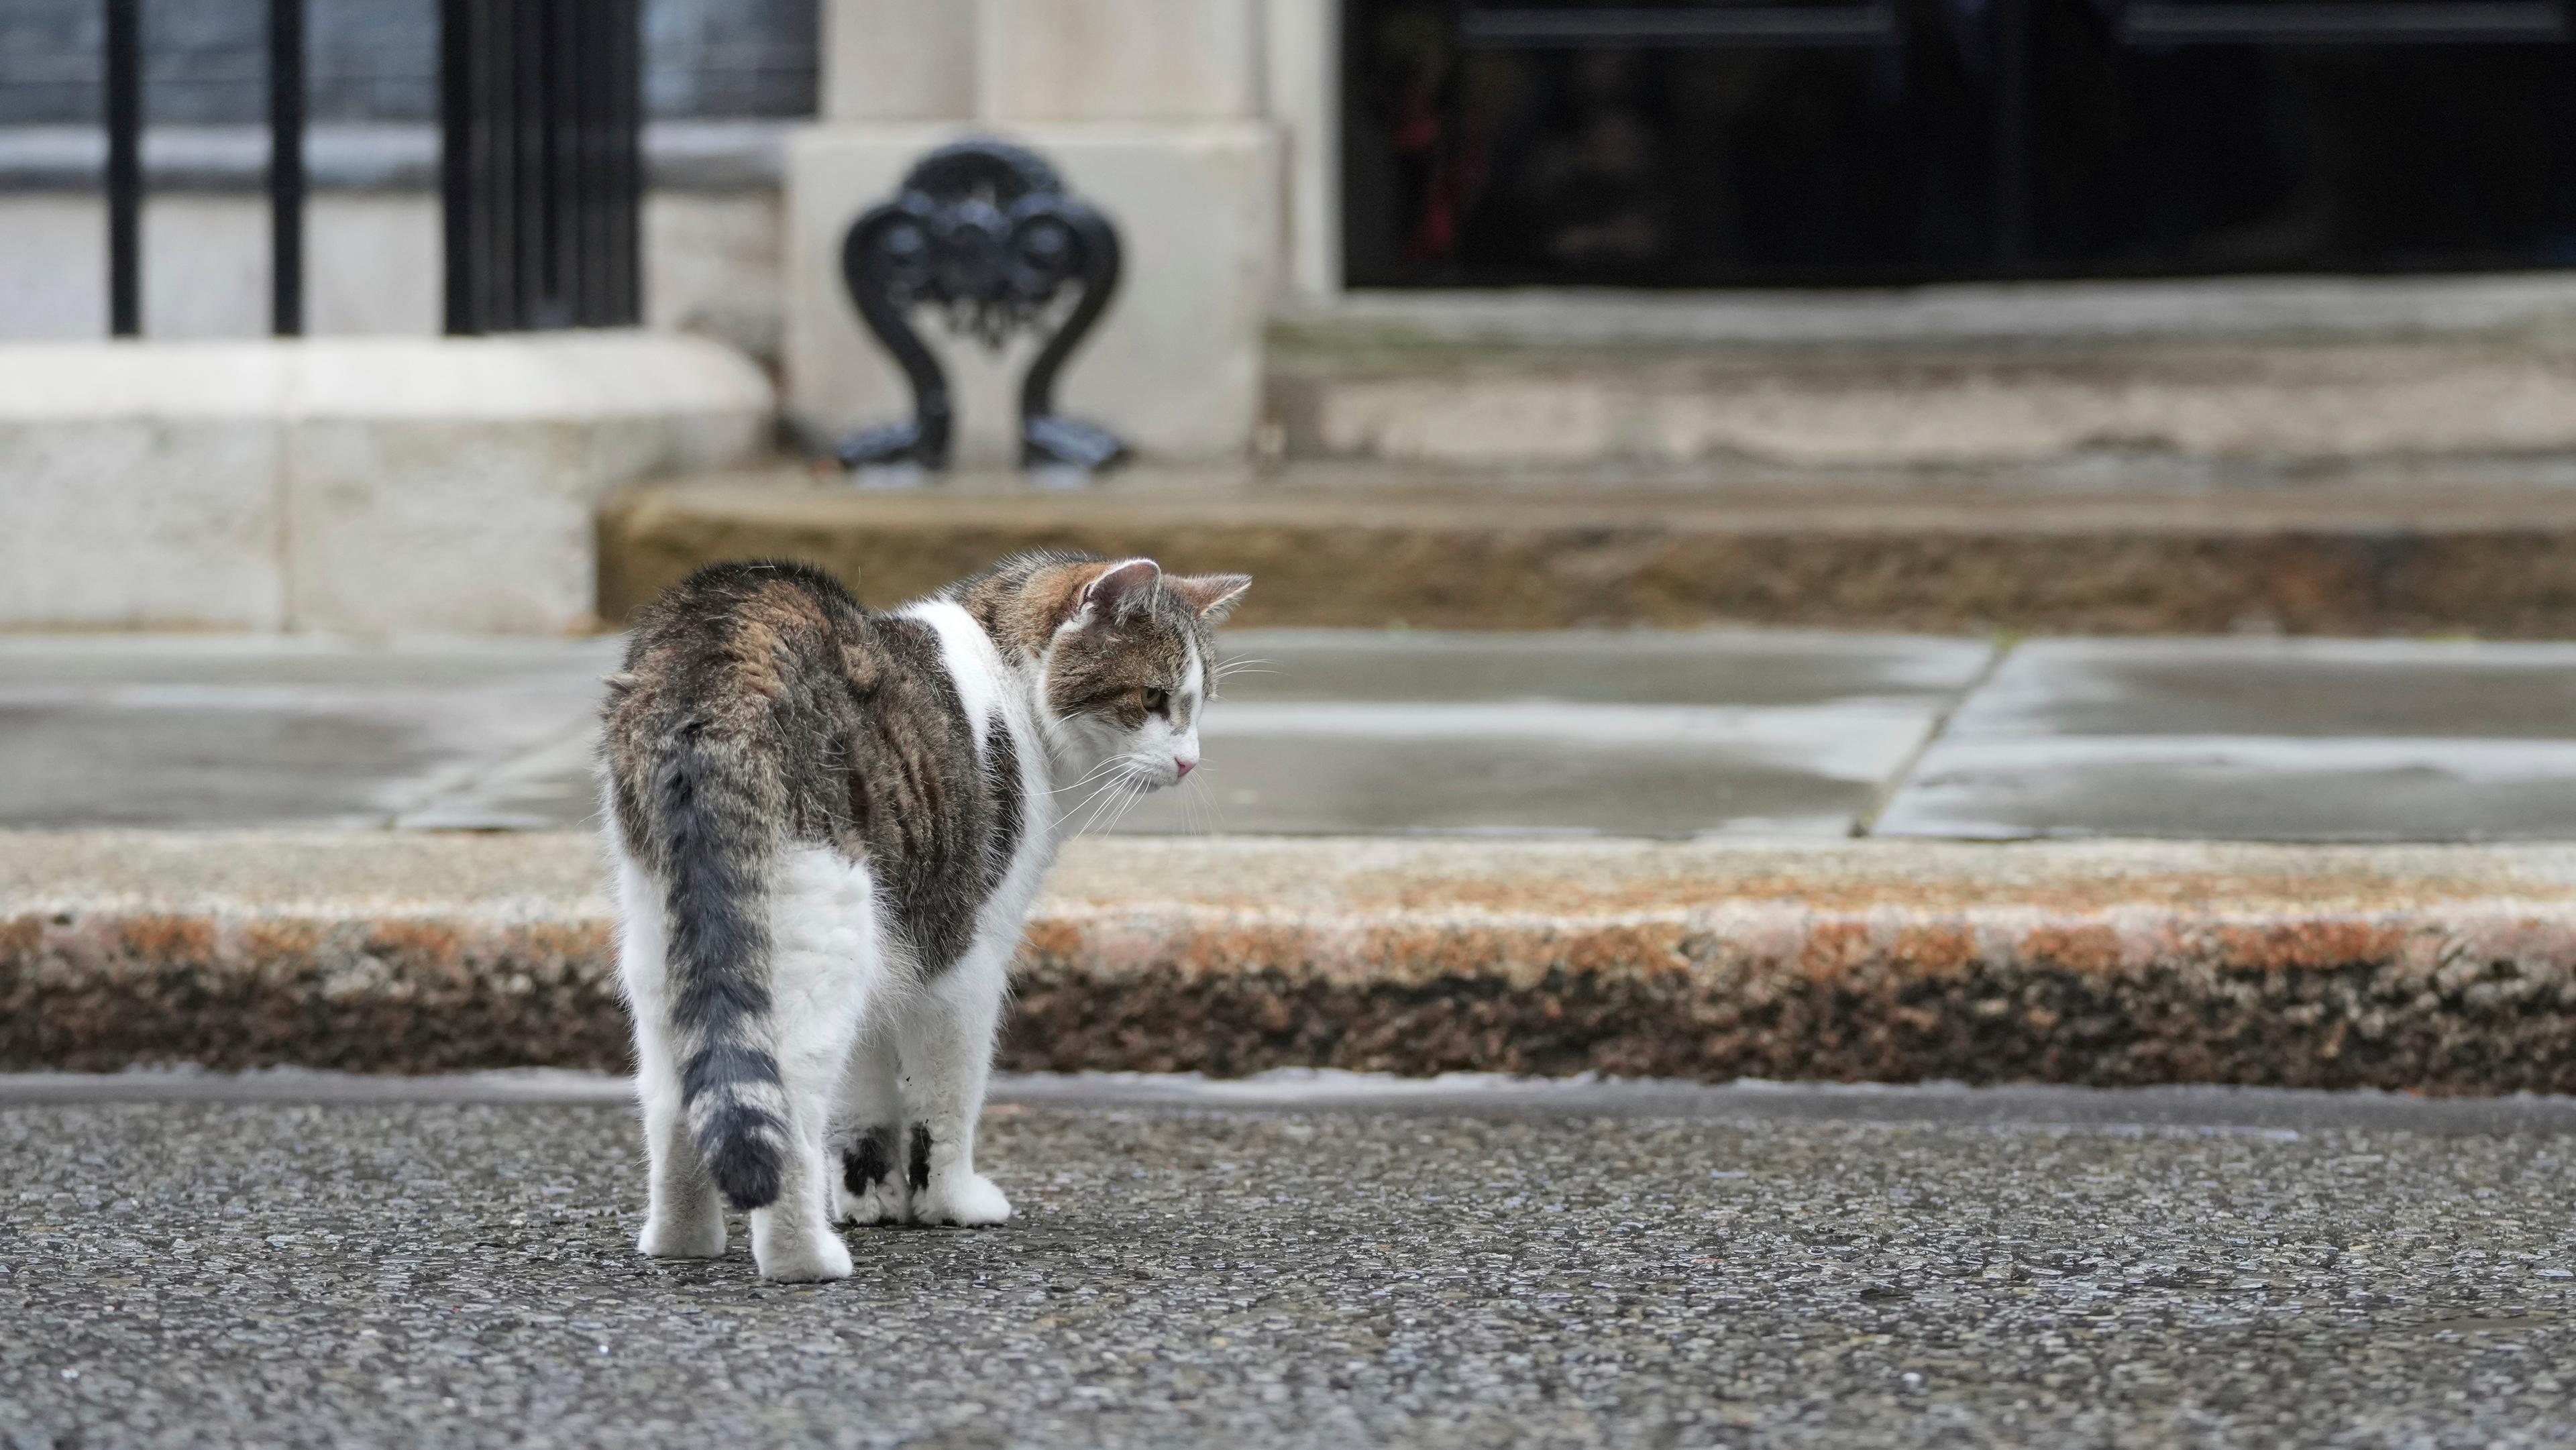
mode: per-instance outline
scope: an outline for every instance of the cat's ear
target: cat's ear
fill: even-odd
[[[1083,587],[1078,597],[1074,619],[1078,625],[1118,620],[1145,606],[1162,578],[1159,566],[1151,559],[1138,558],[1110,565]]]
[[[1234,610],[1252,583],[1251,576],[1240,574],[1216,574],[1197,576],[1172,576],[1165,579],[1164,587],[1182,599],[1211,628],[1222,623]]]

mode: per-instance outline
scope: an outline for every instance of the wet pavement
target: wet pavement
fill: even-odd
[[[1244,630],[1225,637],[1238,671],[1206,718],[1206,766],[1187,787],[1086,826],[1130,832],[1836,837],[1867,833],[1927,837],[2135,836],[2334,841],[2576,838],[2576,645],[2236,639],[1983,641],[1933,637],[1737,631],[1474,634]],[[347,645],[297,639],[0,639],[0,827],[169,826],[523,829],[584,825],[595,807],[587,751],[598,676],[612,666],[613,641]]]
[[[0,639],[0,826],[247,826],[540,828],[587,820],[595,795],[586,775],[601,676],[615,667],[615,641],[462,641],[374,646],[280,637],[102,637]]]
[[[2440,641],[2050,640],[2023,644],[1963,703],[1876,824],[1880,834],[1971,838],[2090,835],[2339,841],[2544,839],[2576,836],[2576,645]]]
[[[758,1285],[740,1237],[725,1261],[654,1264],[631,1253],[641,1186],[631,1114],[593,1080],[486,1101],[67,1101],[0,1089],[0,1426],[11,1445],[643,1445],[800,1442],[857,1445],[2541,1446],[2574,1438],[2576,1196],[2566,1104],[2526,1104],[2521,1116],[2364,1096],[1666,1088],[1664,1100],[1527,1088],[1520,1099],[1283,1092],[1220,1107],[1201,1091],[1137,1080],[1019,1084],[987,1122],[986,1161],[1019,1213],[994,1231],[853,1230],[858,1275],[827,1288]]]

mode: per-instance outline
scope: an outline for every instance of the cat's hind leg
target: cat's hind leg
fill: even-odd
[[[954,965],[905,1001],[898,1040],[906,1130],[898,1151],[909,1188],[911,1221],[931,1225],[980,1226],[1004,1222],[1012,1209],[1002,1190],[974,1170],[975,1142],[1014,941],[980,942]]]
[[[903,1157],[904,1123],[896,1045],[891,1028],[864,1034],[850,1057],[841,1086],[831,1142],[838,1152],[840,1177],[834,1192],[836,1222],[874,1225],[906,1222],[910,1209],[910,1188]]]
[[[635,1031],[637,1088],[648,1158],[648,1207],[637,1249],[647,1256],[668,1258],[720,1257],[726,1252],[727,1230],[720,1193],[707,1171],[686,1119],[665,1001],[668,985],[662,891],[640,867],[620,852],[617,867],[620,924],[619,971]]]
[[[770,1030],[776,1049],[780,1096],[788,1120],[776,1199],[751,1213],[753,1249],[764,1279],[812,1282],[847,1277],[852,1258],[830,1219],[836,1162],[826,1155],[826,1138],[839,1088],[880,973],[873,885],[864,866],[821,847],[801,846],[780,854],[770,895]]]

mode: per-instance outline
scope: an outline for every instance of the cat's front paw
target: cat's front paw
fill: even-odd
[[[934,1174],[928,1186],[912,1195],[911,1222],[932,1226],[979,1227],[1002,1223],[1010,1216],[1011,1206],[1001,1189],[980,1174]]]
[[[818,1217],[810,1218],[773,1208],[753,1214],[752,1246],[761,1279],[792,1283],[837,1281],[851,1276],[854,1261],[840,1235]]]
[[[794,1283],[830,1282],[848,1278],[855,1267],[847,1248],[836,1235],[825,1235],[793,1246],[783,1246],[766,1254],[756,1255],[760,1278],[773,1282]]]

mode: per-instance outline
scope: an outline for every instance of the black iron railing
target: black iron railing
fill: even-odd
[[[272,331],[279,336],[301,335],[303,328],[303,214],[306,184],[303,148],[305,125],[305,0],[269,0],[268,49],[270,149],[268,179],[271,208]]]
[[[451,334],[633,323],[640,319],[640,36],[638,0],[442,0],[442,176],[446,246],[446,327]]]
[[[141,182],[141,45],[139,0],[105,0],[105,104],[108,153],[105,183],[108,217],[110,330],[116,336],[133,336],[141,331],[140,242]]]
[[[446,331],[463,333],[632,324],[640,320],[640,0],[441,0],[441,109]],[[112,334],[131,337],[142,332],[142,0],[103,0],[109,320]],[[303,332],[307,0],[268,0],[271,330],[284,337]]]

